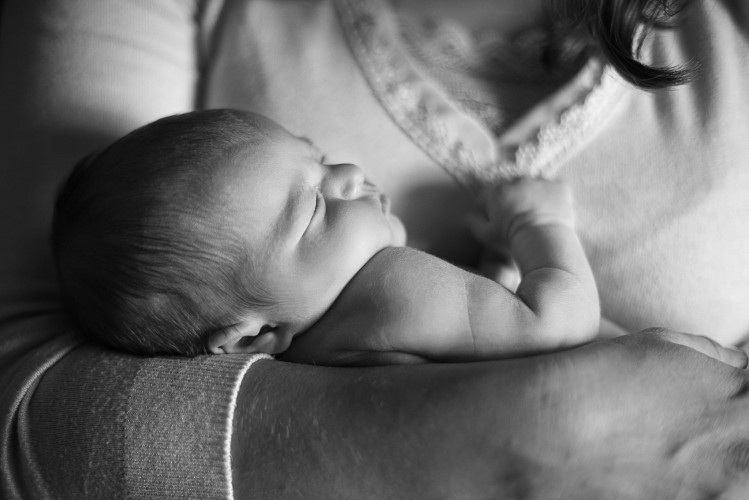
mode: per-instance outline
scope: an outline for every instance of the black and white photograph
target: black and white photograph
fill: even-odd
[[[745,0],[0,0],[0,499],[517,500],[749,500],[749,2]]]

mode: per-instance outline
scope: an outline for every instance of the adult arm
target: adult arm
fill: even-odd
[[[705,338],[650,331],[553,355],[498,362],[445,365],[419,365],[367,368],[325,368],[279,363],[258,363],[238,398],[232,449],[235,489],[238,498],[467,498],[581,499],[744,498],[749,481],[749,467],[745,458],[749,447],[747,374],[677,344],[688,345],[741,366],[747,362],[745,356],[718,348]]]

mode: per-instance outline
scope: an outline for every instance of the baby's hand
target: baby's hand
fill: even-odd
[[[470,228],[476,238],[486,246],[497,251],[506,251],[513,235],[523,228],[530,226],[539,226],[553,224],[559,224],[574,228],[574,216],[572,192],[568,185],[558,181],[543,179],[522,178],[509,183],[487,186],[483,193],[483,200],[485,205],[486,217],[479,217],[470,221]]]

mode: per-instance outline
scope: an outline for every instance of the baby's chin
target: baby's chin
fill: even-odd
[[[407,239],[407,235],[405,227],[400,219],[396,216],[392,214],[388,214],[388,218],[391,234],[391,246],[405,246]]]

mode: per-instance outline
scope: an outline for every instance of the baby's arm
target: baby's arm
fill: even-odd
[[[516,292],[516,309],[508,313],[505,322],[517,329],[518,347],[522,349],[543,350],[569,346],[592,340],[598,332],[600,309],[595,281],[583,248],[574,227],[574,215],[571,190],[563,183],[538,179],[520,179],[512,183],[489,187],[485,193],[487,218],[473,225],[474,232],[481,242],[494,251],[509,251],[519,268],[522,278]],[[492,305],[502,300],[499,293],[486,291],[469,294],[482,305],[473,316],[474,330],[485,333],[498,321],[500,309]],[[486,282],[477,282],[476,286],[481,289],[486,287]]]
[[[427,253],[407,247],[390,247],[379,252],[354,276],[325,315],[306,332],[295,338],[288,350],[279,357],[283,360],[324,364],[399,364],[432,360],[451,361],[475,359],[470,334],[465,279],[476,276]]]
[[[488,279],[463,270],[431,255],[409,248],[388,248],[375,255],[350,282],[325,316],[307,332],[297,338],[282,359],[325,364],[374,364],[416,362],[426,360],[456,361],[498,358],[549,350],[578,344],[591,339],[597,331],[599,310],[596,288],[581,246],[572,226],[571,198],[564,187],[544,181],[521,181],[508,189],[498,188],[502,201],[491,201],[490,220],[478,228],[490,234],[503,233],[524,275],[517,295]],[[483,238],[490,244],[503,244],[504,239]]]

